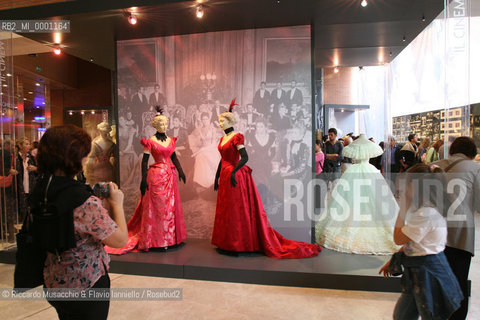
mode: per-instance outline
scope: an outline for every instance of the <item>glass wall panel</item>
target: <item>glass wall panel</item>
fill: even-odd
[[[479,63],[470,59],[480,54],[479,43],[470,40],[480,37],[479,17],[471,17],[470,0],[445,1],[445,10],[435,19],[390,63],[373,67],[324,68],[315,80],[323,84],[316,95],[324,97],[319,110],[325,109],[315,122],[325,124],[323,131],[325,142],[329,128],[337,128],[337,139],[343,139],[342,144],[347,145],[351,135],[354,140],[362,133],[384,148],[383,155],[369,160],[382,173],[397,201],[405,188],[398,184],[398,177],[415,163],[432,161],[448,156],[448,148],[457,136],[473,136],[478,146],[480,141],[480,95],[471,82],[471,76],[480,73]],[[355,192],[351,184],[342,185],[344,190],[337,189],[338,183],[351,182],[345,172],[352,167],[348,160],[342,158],[339,162],[342,168],[335,183],[328,182],[328,191],[323,194],[317,191],[316,216],[319,221],[331,218],[336,197],[340,195],[348,209],[340,212],[352,214],[342,218],[344,222],[337,225],[344,232],[333,235],[352,243],[361,242],[357,236],[362,232],[344,227],[362,225],[358,220],[351,222],[350,218],[355,217],[355,208],[362,208],[358,201],[348,197]],[[317,236],[324,240],[322,244],[329,248],[326,238],[330,235],[333,239],[331,224],[320,222],[317,226]],[[444,147],[440,148],[438,157],[428,160],[426,151],[430,150],[438,139],[444,142]],[[389,225],[384,218],[367,220],[372,222],[369,226]],[[365,193],[359,192],[364,199],[372,199],[372,190],[363,189]],[[416,137],[415,146],[410,146],[408,137],[413,133]],[[410,147],[418,150],[411,153],[406,152]],[[345,252],[354,252],[352,248],[343,248]],[[319,175],[320,180],[325,180],[325,175]],[[343,251],[340,246],[332,249]],[[375,211],[382,211],[381,207],[376,207]],[[361,162],[354,159],[353,165]],[[369,211],[361,209],[364,214]]]
[[[37,177],[35,156],[36,152],[33,142],[38,142],[50,124],[50,85],[47,79],[23,70],[17,70],[14,65],[14,55],[15,35],[10,33],[0,33],[0,81],[1,121],[0,125],[1,143],[1,175],[4,187],[0,186],[1,200],[1,214],[0,218],[1,226],[0,236],[2,249],[8,249],[15,246],[15,235],[19,230],[27,209],[26,201],[29,191],[33,189]]]
[[[1,206],[1,212],[0,221],[1,225],[0,236],[0,249],[4,249],[12,246],[15,242],[15,228],[18,227],[19,219],[17,212],[17,185],[14,177],[15,172],[15,163],[14,150],[16,134],[15,130],[17,121],[16,103],[17,101],[14,88],[15,84],[13,73],[12,41],[12,34],[0,32],[0,82],[1,120],[0,124],[1,144],[1,177],[2,185],[0,186]]]

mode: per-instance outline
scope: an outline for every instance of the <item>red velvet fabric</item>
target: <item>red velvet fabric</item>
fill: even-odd
[[[134,214],[128,223],[128,232],[129,236],[126,247],[120,249],[105,247],[107,252],[113,254],[122,254],[132,251],[148,251],[149,248],[156,247],[165,247],[175,245],[181,243],[186,237],[186,229],[177,182],[177,175],[174,164],[169,160],[175,149],[176,138],[172,137],[168,146],[164,147],[157,142],[150,139],[142,139],[141,142],[145,149],[154,157],[155,163],[149,167],[147,175],[148,191],[141,197]]]
[[[288,240],[272,228],[269,222],[261,200],[251,174],[252,170],[246,164],[236,173],[235,178],[238,184],[232,188],[230,182],[231,173],[240,158],[237,146],[244,144],[244,136],[238,133],[222,146],[223,136],[218,146],[222,161],[217,200],[215,221],[211,243],[221,249],[238,252],[259,251],[273,258],[308,258],[316,256],[321,250],[321,246],[300,241]]]

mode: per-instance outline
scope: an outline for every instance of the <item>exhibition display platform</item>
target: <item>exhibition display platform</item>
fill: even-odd
[[[211,245],[209,240],[201,239],[187,239],[183,246],[165,251],[157,248],[146,252],[129,253],[121,256],[111,256],[110,272],[146,276],[166,277],[199,280],[218,281],[257,284],[352,290],[391,292],[400,292],[400,278],[385,279],[378,274],[379,269],[391,257],[382,256],[346,254],[324,249],[317,257],[306,259],[273,259],[262,254],[252,253],[247,253],[236,256],[221,254]],[[0,262],[7,263],[15,263],[15,250],[0,252]]]
[[[211,245],[209,240],[201,239],[187,239],[183,246],[165,251],[158,249],[154,249],[147,252],[130,253],[120,256],[111,256],[110,272],[115,273],[200,280],[272,285],[335,289],[389,292],[400,292],[400,278],[385,279],[377,273],[390,256],[361,255],[340,253],[324,248],[317,257],[306,259],[274,259],[258,253],[246,253],[235,256],[218,253],[215,247]],[[0,251],[0,263],[15,263],[15,250]]]

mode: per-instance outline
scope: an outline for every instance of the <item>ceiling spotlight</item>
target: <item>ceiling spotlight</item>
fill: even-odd
[[[361,2],[361,6],[363,7],[366,7],[368,4],[366,0],[364,0]]]
[[[94,60],[94,58],[92,57],[88,60],[91,62],[95,61]]]
[[[204,11],[203,4],[202,6],[201,4],[196,7],[196,17],[200,19],[204,16]]]
[[[71,111],[69,111],[69,115],[73,115],[73,112]]]
[[[403,42],[407,41],[406,40],[405,34],[402,39]]]
[[[426,20],[425,15],[422,16],[422,21],[425,22]]]
[[[36,86],[40,86],[40,83],[36,82],[38,83],[35,83]]]
[[[54,54],[59,55],[63,52],[62,51],[59,44],[58,43],[54,45],[54,49],[53,50]]]
[[[392,56],[392,51],[390,51],[389,54],[389,56]]]
[[[83,111],[79,112],[83,115],[86,113]]]
[[[95,114],[95,111],[91,111],[91,114]]]
[[[335,67],[334,69],[334,73],[338,73],[339,71],[338,67]]]
[[[128,21],[131,25],[135,25],[137,23],[137,19],[135,15],[131,14],[128,17]]]

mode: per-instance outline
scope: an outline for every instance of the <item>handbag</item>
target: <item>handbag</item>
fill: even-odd
[[[7,188],[11,186],[13,181],[13,177],[12,174],[9,173],[7,176],[0,176],[0,187],[3,188]],[[13,164],[12,167],[11,169],[13,169]]]
[[[31,209],[29,208],[28,213],[24,219],[22,227],[20,231],[16,236],[17,244],[16,260],[14,274],[14,289],[18,292],[23,292],[44,284],[43,271],[47,253],[47,251],[42,247],[43,241],[38,235],[39,227],[34,225],[34,217]],[[48,188],[52,179],[51,175],[45,192],[45,204],[47,201],[47,196]]]
[[[0,176],[0,187],[3,188],[7,188],[11,186],[12,184],[13,179],[11,174],[7,175],[9,176]]]
[[[18,292],[22,292],[44,284],[43,272],[46,255],[46,251],[41,249],[37,242],[34,239],[32,230],[33,218],[31,213],[29,212],[24,219],[22,227],[16,237],[17,245],[16,259],[14,275],[14,289]]]

